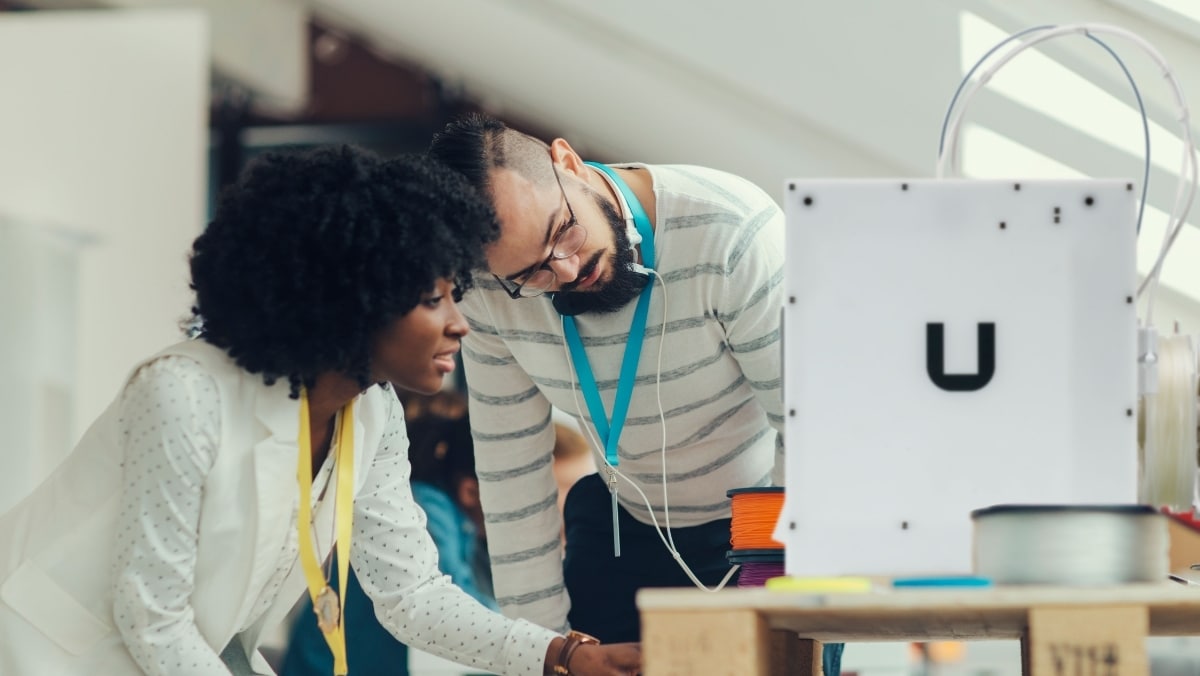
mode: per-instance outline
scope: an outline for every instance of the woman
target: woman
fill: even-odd
[[[488,209],[451,173],[419,158],[384,161],[349,147],[302,155],[265,157],[223,196],[212,224],[195,242],[191,265],[199,339],[174,345],[134,368],[121,393],[51,478],[0,520],[0,674],[195,674],[272,673],[257,650],[264,629],[278,622],[307,587],[340,673],[345,673],[344,636],[355,629],[339,622],[347,568],[322,568],[336,538],[340,562],[352,562],[384,625],[401,641],[477,668],[508,674],[567,672],[583,675],[636,673],[640,659],[636,644],[593,645],[489,612],[437,573],[436,553],[408,487],[407,441],[400,404],[381,382],[429,393],[439,387],[467,328],[454,303],[496,227]]]

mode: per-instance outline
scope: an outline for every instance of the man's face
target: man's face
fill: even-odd
[[[493,172],[492,181],[495,208],[501,227],[501,237],[486,252],[489,270],[503,281],[508,288],[515,288],[540,269],[552,272],[552,282],[545,292],[578,294],[590,312],[613,312],[626,305],[644,286],[645,276],[630,269],[634,259],[623,221],[614,205],[573,174],[557,169],[560,179],[541,186],[512,170],[501,169]],[[577,251],[565,256],[563,246],[551,248],[562,232],[570,226],[586,231],[586,237]]]

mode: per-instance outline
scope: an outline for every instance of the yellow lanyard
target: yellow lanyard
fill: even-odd
[[[300,495],[298,521],[300,559],[320,628],[334,658],[334,675],[341,676],[347,675],[345,628],[343,621],[352,525],[354,448],[353,417],[353,400],[342,409],[340,423],[334,438],[336,479],[335,498],[336,543],[339,593],[331,588],[322,572],[316,553],[311,526],[312,461],[310,416],[306,389],[301,391],[300,406],[299,452],[297,474]]]

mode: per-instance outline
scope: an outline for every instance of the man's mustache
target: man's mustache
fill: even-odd
[[[578,287],[580,281],[589,277],[596,269],[603,256],[603,251],[597,251],[589,261],[580,271],[574,281],[565,284],[560,288],[560,292],[569,292]]]

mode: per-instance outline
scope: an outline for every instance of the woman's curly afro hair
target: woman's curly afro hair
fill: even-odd
[[[268,154],[255,161],[222,195],[214,219],[195,242],[191,258],[192,287],[196,293],[195,319],[202,339],[225,350],[242,369],[261,374],[268,385],[286,377],[294,397],[321,372],[340,372],[357,379],[364,388],[369,385],[371,337],[381,328],[409,312],[440,278],[453,279],[459,294],[469,288],[472,269],[482,264],[484,246],[499,236],[497,221],[485,200],[456,173],[428,158],[410,155],[386,160],[359,148],[344,146],[294,154]]]

